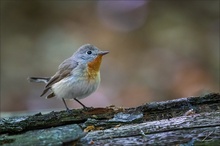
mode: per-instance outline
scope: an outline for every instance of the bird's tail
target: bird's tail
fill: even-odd
[[[27,79],[31,82],[42,83],[48,83],[48,82],[50,79],[50,77],[30,77]]]

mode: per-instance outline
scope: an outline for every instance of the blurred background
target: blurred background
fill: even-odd
[[[36,84],[27,82],[27,77],[32,76],[52,76],[57,70],[58,65],[64,60],[69,57],[82,45],[88,43],[95,45],[102,50],[107,50],[111,52],[108,55],[104,56],[101,68],[101,74],[102,80],[99,89],[87,98],[81,100],[86,106],[101,107],[112,105],[124,107],[133,107],[149,102],[167,100],[190,96],[196,96],[211,92],[219,92],[220,73],[219,56],[219,0],[202,0],[180,1],[171,0],[115,1],[43,1],[39,0],[31,1],[13,1],[1,0],[1,112],[16,112],[20,111],[39,112],[46,110],[50,111],[56,109],[65,109],[61,100],[55,98],[47,100],[40,96],[45,84]],[[79,104],[74,101],[68,101],[67,105],[71,108],[82,108]]]

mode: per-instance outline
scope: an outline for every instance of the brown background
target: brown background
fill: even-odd
[[[80,101],[89,106],[107,106],[112,105],[130,107],[140,105],[147,102],[167,100],[187,96],[194,96],[206,93],[211,91],[219,92],[219,0],[197,0],[177,1],[173,0],[123,1],[97,1],[93,2],[89,1],[27,1],[7,1],[1,0],[1,111],[40,111],[54,109],[65,109],[62,101],[55,99],[47,100],[39,97],[43,89],[43,84],[31,84],[26,81],[28,76],[50,76],[54,74],[59,64],[73,53],[77,48],[86,43],[94,44],[102,50],[109,50],[111,53],[104,57],[101,69],[101,73],[102,81],[99,89],[89,97]],[[75,102],[71,101],[67,104],[72,108],[78,108],[81,106]]]

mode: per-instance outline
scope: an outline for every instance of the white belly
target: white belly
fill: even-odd
[[[97,78],[94,80],[90,80],[88,83],[88,80],[80,79],[76,79],[72,77],[71,76],[64,79],[56,83],[52,86],[52,89],[55,94],[58,98],[70,99],[74,99],[75,98],[80,99],[84,98],[88,96],[92,93],[98,88],[100,81],[100,75],[98,72]]]

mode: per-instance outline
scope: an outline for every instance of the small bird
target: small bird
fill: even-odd
[[[83,108],[88,108],[78,100],[85,98],[95,91],[98,87],[100,83],[100,67],[102,60],[103,55],[105,55],[109,53],[109,51],[101,51],[96,47],[90,44],[86,44],[82,46],[71,56],[71,57],[65,60],[59,65],[58,70],[52,77],[30,77],[27,79],[31,82],[41,82],[46,83],[46,84],[45,88],[40,96],[44,96],[46,93],[51,92],[46,96],[47,100],[49,98],[55,97],[62,99],[67,111],[69,111],[69,109],[64,99],[73,99],[83,106]]]

